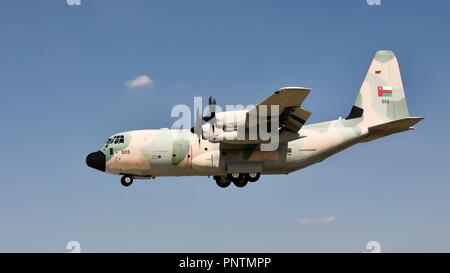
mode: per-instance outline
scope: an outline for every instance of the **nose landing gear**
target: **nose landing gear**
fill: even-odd
[[[121,184],[126,187],[130,186],[133,182],[133,178],[129,175],[125,175],[123,176],[122,176],[121,180]]]

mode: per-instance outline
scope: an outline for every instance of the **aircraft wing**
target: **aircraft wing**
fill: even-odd
[[[276,91],[270,96],[254,107],[247,111],[236,111],[219,113],[215,114],[214,123],[207,124],[203,125],[203,136],[210,141],[214,143],[220,143],[233,145],[240,144],[259,144],[269,142],[262,139],[259,131],[261,126],[265,125],[266,130],[273,129],[272,126],[276,121],[278,125],[279,143],[285,143],[300,138],[299,131],[311,114],[308,110],[301,105],[311,90],[307,88],[299,87],[285,87]],[[237,127],[244,126],[246,133],[244,138],[240,139],[239,133],[237,129],[231,130],[218,130],[229,121],[235,123]],[[254,139],[250,137],[250,132],[256,132],[257,136]],[[273,110],[277,112],[272,112],[272,106],[276,106]]]
[[[256,116],[261,113],[261,106],[266,106],[267,116],[268,123],[278,115],[281,135],[285,131],[297,134],[297,133],[305,123],[311,114],[312,113],[301,105],[312,89],[300,87],[285,87],[276,91],[270,96],[257,105],[249,111],[247,116]],[[271,113],[271,105],[278,105],[279,109],[279,113]]]

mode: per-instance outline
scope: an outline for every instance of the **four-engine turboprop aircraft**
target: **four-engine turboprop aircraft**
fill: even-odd
[[[112,174],[122,175],[121,183],[125,186],[130,186],[134,179],[154,178],[160,176],[212,176],[220,187],[228,187],[232,181],[237,187],[243,187],[249,182],[256,182],[262,174],[287,174],[321,161],[355,144],[371,141],[385,136],[409,130],[423,118],[409,116],[406,99],[397,60],[392,51],[378,51],[375,56],[351,110],[347,118],[306,125],[305,124],[311,113],[301,105],[309,93],[311,89],[299,87],[288,87],[280,89],[252,109],[214,113],[204,119],[207,123],[199,126],[200,133],[194,128],[190,130],[180,129],[140,130],[124,132],[111,136],[99,151],[89,154],[86,159],[87,165],[95,169]],[[274,106],[278,106],[278,114],[267,111],[266,126],[276,117],[278,124],[278,144],[275,150],[264,150],[260,147],[266,142],[261,139],[237,138],[236,127],[243,126],[249,130],[249,116],[263,106]],[[231,129],[223,127],[230,122],[235,122]],[[215,100],[210,98],[210,104],[215,104]],[[258,120],[257,128],[262,126]]]

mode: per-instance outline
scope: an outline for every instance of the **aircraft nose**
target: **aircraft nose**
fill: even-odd
[[[104,154],[100,151],[95,152],[91,153],[86,157],[86,164],[90,167],[96,169],[100,171],[105,172],[106,164],[106,158]]]

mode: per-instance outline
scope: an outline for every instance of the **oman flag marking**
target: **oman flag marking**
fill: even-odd
[[[392,87],[386,86],[378,86],[378,97],[392,97]]]

